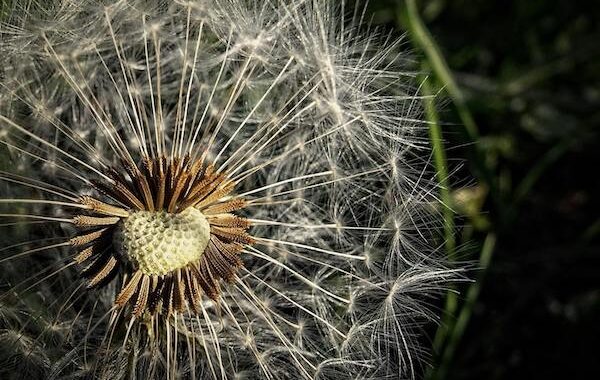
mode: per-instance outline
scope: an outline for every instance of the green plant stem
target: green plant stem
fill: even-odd
[[[417,7],[416,0],[406,0],[406,19],[407,23],[410,28],[411,34],[418,44],[423,50],[428,59],[428,61],[437,77],[444,86],[456,107],[466,130],[471,140],[476,141],[479,135],[478,128],[471,113],[466,104],[465,97],[456,82],[439,48],[421,18]]]
[[[447,159],[443,142],[443,137],[441,128],[439,122],[439,117],[436,110],[435,103],[429,82],[425,79],[422,83],[421,90],[424,96],[425,113],[429,127],[429,136],[432,147],[434,163],[437,179],[440,184],[440,197],[444,206],[443,210],[444,226],[444,238],[445,250],[448,258],[452,261],[456,259],[455,254],[456,243],[454,232],[455,225],[454,220],[454,212],[452,209],[452,204],[451,191],[449,183],[449,174],[447,164]],[[452,318],[455,313],[458,306],[457,294],[453,291],[449,291],[446,296],[444,310],[444,318],[442,323],[438,329],[435,336],[433,345],[436,352],[440,352],[452,322]],[[428,71],[426,66],[424,71]]]
[[[476,139],[478,135],[477,128],[465,105],[464,98],[453,78],[438,48],[421,20],[414,0],[408,0],[406,4],[406,11],[399,14],[404,24],[408,27],[415,44],[422,48],[427,58],[427,65],[423,68],[425,72],[429,71],[429,64],[437,77],[445,86],[458,109],[461,117],[466,119],[465,128],[470,140]],[[434,103],[431,97],[433,93],[428,82],[424,81],[422,88],[425,96],[425,110],[429,125],[430,140],[431,140],[438,179],[442,188],[440,195],[446,207],[444,211],[445,247],[447,256],[451,260],[455,259],[454,217],[450,207],[451,201],[450,190],[448,184],[448,178],[447,161],[442,141],[442,133]],[[446,296],[442,321],[434,337],[433,348],[435,352],[441,352],[447,336],[451,328],[454,316],[458,307],[458,301],[457,294],[451,289]]]
[[[495,180],[485,162],[484,155],[479,146],[479,130],[473,116],[466,103],[465,96],[455,80],[436,42],[422,20],[419,13],[416,0],[406,0],[404,6],[398,7],[398,20],[408,31],[414,45],[422,50],[436,78],[447,92],[456,108],[459,117],[463,125],[467,144],[472,146],[472,158],[473,169],[477,177],[486,184],[494,201],[499,204],[500,199]]]
[[[435,372],[433,379],[444,379],[447,373],[459,343],[469,322],[475,305],[480,294],[484,278],[492,258],[496,243],[496,235],[490,232],[485,239],[479,257],[479,263],[481,270],[476,281],[470,285],[467,291],[464,304],[462,307],[457,319],[450,334],[441,359],[441,363]]]
[[[421,90],[424,96],[425,113],[429,126],[429,135],[432,146],[434,162],[437,180],[440,184],[440,197],[444,206],[443,212],[444,224],[444,233],[446,256],[452,261],[456,259],[455,254],[454,213],[452,209],[452,202],[448,176],[447,160],[443,142],[442,131],[439,122],[439,117],[437,113],[429,81],[425,80],[422,83]],[[458,306],[457,294],[452,290],[447,292],[445,301],[443,319],[436,333],[433,343],[433,347],[436,352],[441,352],[444,343],[456,311]],[[424,67],[425,71],[427,71],[427,67]]]
[[[487,185],[495,201],[499,201],[495,180],[485,163],[484,154],[480,150],[478,143],[479,139],[479,131],[474,119],[466,103],[464,95],[455,80],[439,48],[419,15],[416,0],[406,0],[405,6],[399,14],[399,18],[410,33],[413,43],[425,53],[426,61],[431,68],[436,78],[446,90],[452,101],[463,124],[467,142],[473,145],[474,165],[475,173],[483,183]],[[434,337],[433,348],[441,357],[440,370],[432,370],[425,375],[429,378],[442,378],[453,356],[457,345],[465,329],[475,303],[479,294],[480,284],[476,283],[468,289],[467,298],[456,320],[453,319],[458,309],[458,297],[451,289],[447,294],[442,321]],[[448,182],[447,162],[442,143],[442,133],[432,99],[427,96],[433,92],[425,82],[425,104],[426,114],[430,127],[430,137],[434,151],[434,159],[442,187],[449,191],[446,195],[450,199],[449,188],[443,184]],[[449,259],[455,260],[455,244],[453,231],[447,231],[448,226],[454,228],[454,221],[452,216],[452,224],[448,224],[449,217],[444,214],[446,233],[446,248]],[[489,235],[484,244],[479,259],[481,267],[485,268],[493,250],[495,239],[494,235]],[[450,233],[453,237],[448,240]],[[442,194],[442,200],[448,205],[444,199]]]
[[[451,189],[449,182],[449,174],[441,127],[440,128],[439,119],[429,82],[424,80],[421,87],[424,98],[425,112],[429,127],[429,137],[432,147],[434,163],[437,180],[440,185],[440,197],[444,206],[443,208],[444,228],[445,246],[448,256],[451,260],[455,260],[455,253],[454,214],[452,202]]]

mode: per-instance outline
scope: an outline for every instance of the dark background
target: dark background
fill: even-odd
[[[473,274],[479,281],[472,304],[466,300],[470,285],[460,285],[459,308],[445,323],[451,332],[455,327],[458,313],[467,305],[468,320],[463,331],[437,347],[426,377],[449,379],[571,379],[600,378],[600,281],[599,156],[600,91],[600,3],[596,1],[547,1],[422,0],[415,2],[422,22],[432,38],[465,100],[464,107],[472,117],[478,129],[478,136],[467,136],[464,118],[443,77],[433,68],[430,73],[435,87],[442,89],[438,97],[439,115],[451,177],[452,192],[459,215],[454,222],[461,226],[457,239],[457,257],[477,261],[486,238],[493,237],[495,241],[489,266]],[[399,33],[406,33],[407,45],[422,67],[433,67],[425,45],[416,35],[407,1],[371,0],[367,10],[374,24],[393,28]],[[450,340],[456,346],[447,353]],[[430,336],[437,330],[433,325]]]

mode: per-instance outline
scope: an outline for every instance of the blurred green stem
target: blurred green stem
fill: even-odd
[[[436,109],[433,94],[429,83],[426,78],[422,83],[422,92],[424,96],[425,110],[426,115],[429,126],[429,136],[432,147],[436,176],[440,186],[440,197],[444,206],[443,208],[444,226],[445,244],[446,252],[451,260],[455,259],[454,211],[453,211],[451,191],[449,180],[449,174],[447,164],[447,159],[444,146],[442,132],[439,122],[439,118]]]
[[[486,159],[487,154],[480,145],[479,129],[467,104],[464,94],[458,85],[442,53],[420,15],[417,0],[406,0],[398,5],[397,21],[408,31],[414,46],[424,53],[423,68],[426,73],[431,69],[434,85],[423,81],[424,106],[429,128],[430,138],[433,149],[434,162],[441,187],[440,196],[448,209],[444,210],[446,249],[449,260],[456,260],[456,241],[453,233],[454,221],[451,208],[451,194],[448,185],[448,174],[447,161],[443,143],[443,136],[432,95],[437,92],[438,86],[446,91],[453,103],[464,128],[464,140],[460,143],[469,147],[473,173],[477,178],[479,183],[489,190],[490,197],[494,204],[500,226],[509,226],[516,215],[516,207],[529,193],[531,189],[545,171],[565,153],[572,143],[564,141],[550,149],[528,172],[524,179],[514,189],[509,185],[503,190],[502,176],[492,176],[496,164]],[[434,339],[433,348],[438,356],[436,364],[425,376],[429,379],[442,379],[447,375],[458,346],[467,326],[480,293],[483,279],[491,260],[496,243],[496,235],[489,232],[481,246],[478,259],[480,268],[477,281],[469,286],[465,294],[464,302],[459,304],[457,296],[452,290],[448,292],[442,321]],[[569,67],[573,62],[566,61],[549,68],[544,73],[536,72],[531,76],[523,77],[505,87],[511,95],[522,91],[538,81],[554,73]],[[596,227],[589,229],[592,236]]]
[[[429,125],[429,132],[432,145],[437,176],[441,186],[441,200],[445,204],[444,215],[445,247],[449,260],[455,260],[454,216],[452,215],[450,190],[448,184],[448,177],[447,162],[442,140],[442,132],[432,96],[433,92],[428,82],[424,80],[422,90],[425,96],[425,110]],[[435,74],[445,85],[457,106],[466,109],[463,96],[452,77],[445,61],[419,16],[415,0],[407,0],[406,5],[406,12],[401,12],[400,16],[411,32],[411,36],[424,51],[428,59],[425,65],[430,64]],[[434,351],[441,352],[447,336],[451,328],[454,316],[458,306],[457,294],[452,290],[447,293],[444,309],[443,319],[435,335],[433,345]],[[461,117],[466,115],[468,122],[464,125],[471,140],[478,135],[477,128],[468,110],[462,113]],[[428,65],[424,71],[429,71]]]
[[[479,129],[466,103],[465,96],[456,82],[440,49],[422,20],[419,13],[416,0],[406,0],[403,6],[398,7],[398,21],[407,29],[414,44],[422,50],[436,78],[447,92],[452,100],[463,125],[467,140],[467,144],[472,145],[472,150],[473,158],[471,161],[475,173],[479,179],[487,185],[491,195],[496,202],[500,201],[497,191],[495,181],[489,169],[486,165],[484,155],[480,150],[479,145]]]
[[[455,260],[455,256],[454,213],[452,209],[452,202],[448,175],[447,160],[444,148],[442,132],[439,122],[439,117],[436,110],[433,92],[427,79],[422,81],[421,90],[424,97],[425,112],[429,127],[429,134],[432,147],[437,179],[440,184],[440,197],[444,205],[443,208],[445,248],[447,256],[451,261]],[[443,346],[452,324],[458,305],[458,301],[457,294],[452,290],[447,292],[444,309],[443,318],[434,338],[433,347],[435,352],[441,352]],[[428,67],[424,67],[424,71],[427,72]]]
[[[446,90],[453,102],[459,116],[462,121],[468,142],[473,144],[474,166],[480,180],[488,186],[492,195],[496,196],[495,183],[485,162],[484,156],[477,145],[479,138],[479,130],[469,109],[466,104],[465,97],[457,84],[439,48],[420,17],[416,0],[406,0],[404,9],[400,11],[399,18],[404,26],[408,29],[415,45],[421,48],[425,54],[426,60],[423,71],[427,72],[430,66],[436,78]],[[427,373],[428,378],[437,379],[444,378],[457,346],[464,332],[479,294],[481,285],[479,281],[468,288],[466,299],[455,321],[454,318],[458,309],[458,298],[456,293],[450,290],[447,294],[444,310],[443,319],[436,333],[433,344],[433,348],[440,356],[439,367]],[[447,256],[451,261],[456,259],[456,244],[454,236],[454,216],[452,215],[450,190],[448,186],[448,176],[447,161],[442,141],[442,132],[439,124],[439,120],[432,97],[433,92],[429,84],[425,80],[423,87],[425,111],[429,126],[430,139],[433,147],[434,161],[439,181],[442,188],[440,196],[447,207],[444,211],[446,247]],[[486,238],[480,253],[479,262],[482,268],[487,268],[495,245],[495,235],[491,234]],[[484,275],[482,271],[480,278]]]
[[[448,337],[448,341],[443,352],[439,366],[431,377],[433,379],[444,379],[450,366],[458,345],[470,320],[474,307],[481,291],[482,286],[485,274],[490,264],[496,243],[496,235],[490,232],[486,237],[482,246],[479,259],[480,271],[475,282],[470,285],[466,293],[465,301],[462,307],[451,332]]]
[[[470,111],[466,105],[466,101],[462,92],[456,83],[446,62],[439,48],[420,17],[416,2],[416,0],[406,0],[406,20],[412,36],[418,43],[428,58],[428,62],[431,66],[438,79],[444,86],[456,107],[460,117],[469,136],[472,141],[477,140],[479,133],[478,128]]]

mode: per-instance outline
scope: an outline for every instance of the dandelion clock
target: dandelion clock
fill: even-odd
[[[436,250],[440,206],[428,168],[427,127],[422,118],[416,73],[411,72],[400,42],[369,26],[364,7],[335,1],[205,1],[112,1],[61,0],[46,2],[11,2],[0,27],[0,355],[2,378],[77,379],[390,379],[417,377],[422,372],[424,353],[418,328],[435,316],[428,305],[453,276]]]

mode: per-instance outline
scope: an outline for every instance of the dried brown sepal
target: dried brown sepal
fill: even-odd
[[[145,210],[145,206],[140,200],[140,199],[121,182],[118,182],[114,184],[113,193],[117,195],[123,202],[131,205],[138,210]]]
[[[173,299],[174,281],[171,275],[165,278],[165,284],[163,288],[162,301],[162,308],[163,312],[167,315],[171,315],[173,311]]]
[[[117,263],[117,259],[111,255],[103,266],[96,273],[91,279],[88,285],[88,288],[94,287],[106,279],[112,273],[115,268]]]
[[[199,304],[201,295],[196,279],[193,276],[190,270],[187,267],[184,271],[184,277],[186,284],[186,292],[185,294],[188,301],[189,308],[195,312],[199,312],[200,310]]]
[[[162,300],[163,290],[165,283],[163,276],[154,276],[153,279],[152,290],[150,294],[148,304],[148,308],[149,312],[153,314],[157,312],[158,308],[160,305]]]
[[[202,179],[191,188],[189,193],[185,197],[181,205],[182,208],[186,208],[193,205],[201,200],[212,192],[221,182],[224,179],[225,175],[224,173],[215,173],[207,176]]]
[[[227,227],[232,228],[241,228],[246,229],[250,227],[251,223],[246,219],[233,214],[218,214],[208,218],[209,223],[213,226]]]
[[[185,310],[185,283],[181,275],[181,269],[176,271],[174,282],[173,299],[173,307],[176,311],[181,312]]]
[[[214,191],[210,194],[205,197],[198,202],[194,203],[193,206],[199,208],[197,209],[202,209],[207,207],[216,202],[220,199],[230,194],[233,190],[236,184],[236,183],[232,181],[224,182],[222,186]]]
[[[133,313],[134,317],[140,317],[146,309],[147,300],[148,300],[150,278],[146,275],[143,275],[141,281],[139,288],[138,295],[134,308]]]
[[[74,237],[69,240],[70,244],[74,247],[79,247],[93,242],[107,235],[111,232],[112,228],[108,227],[97,230],[81,234]]]
[[[251,244],[256,241],[247,233],[245,229],[241,228],[233,228],[227,227],[211,226],[211,233],[217,235],[222,238],[229,241],[241,243],[246,244]]]
[[[111,216],[122,217],[129,217],[129,212],[123,208],[108,204],[93,198],[89,196],[83,196],[79,199],[79,203],[90,207],[92,211],[98,214]]]
[[[239,243],[225,243],[215,236],[212,236],[210,242],[221,255],[233,266],[237,269],[243,265],[243,264],[238,254],[243,250],[243,245]]]
[[[113,225],[119,222],[121,218],[117,217],[96,217],[84,215],[78,215],[72,218],[73,224],[79,227],[95,227]]]
[[[107,244],[103,244],[100,242],[91,245],[87,247],[82,250],[74,257],[74,261],[81,264],[92,257],[100,254],[105,251],[109,248]]]
[[[207,295],[210,299],[215,300],[217,299],[220,293],[220,289],[217,281],[213,277],[211,273],[208,269],[208,265],[206,262],[206,257],[204,256],[199,262],[197,267],[195,266],[192,267],[194,274],[203,293]]]
[[[117,297],[116,296],[115,304],[121,306],[127,303],[131,298],[137,291],[138,285],[143,275],[140,271],[136,271],[131,278],[127,281],[125,285]]]
[[[236,198],[225,202],[212,205],[206,208],[200,210],[206,215],[210,215],[227,213],[243,208],[247,205],[247,201],[240,198]]]
[[[215,244],[210,243],[206,250],[205,254],[210,262],[210,268],[212,273],[221,278],[226,280],[231,278],[231,277],[237,269],[233,266],[225,259],[221,255],[214,245]]]

